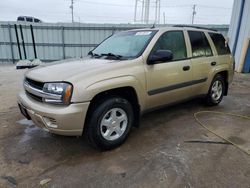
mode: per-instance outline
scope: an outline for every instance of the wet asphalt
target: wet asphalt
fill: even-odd
[[[21,87],[24,70],[16,71],[13,66],[0,66],[0,73],[0,125],[0,187],[118,187],[250,187],[250,157],[238,149],[204,129],[196,123],[193,117],[193,113],[203,110],[212,110],[237,113],[250,116],[250,74],[242,75],[236,74],[234,81],[230,87],[229,94],[218,107],[206,107],[200,99],[194,100],[163,109],[144,115],[141,120],[141,126],[132,130],[126,142],[118,148],[111,151],[101,152],[90,147],[83,137],[69,137],[53,135],[35,126],[32,121],[26,120],[20,113],[16,104],[16,95]],[[236,124],[240,121],[224,115],[220,121]],[[204,121],[214,120],[212,115],[211,117],[205,117]],[[40,184],[42,180],[48,180],[44,186]],[[243,129],[249,129],[246,125]]]

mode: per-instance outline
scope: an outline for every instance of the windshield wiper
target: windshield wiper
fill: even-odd
[[[121,59],[123,56],[122,55],[118,55],[111,53],[102,53],[101,56],[104,56],[113,57],[117,59]]]
[[[99,54],[94,53],[91,51],[87,54],[90,55],[93,57],[101,57],[101,55]]]

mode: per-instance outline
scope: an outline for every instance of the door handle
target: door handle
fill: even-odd
[[[218,63],[215,62],[211,62],[211,66],[214,66]]]
[[[183,71],[187,71],[190,70],[190,66],[184,66],[183,69]]]

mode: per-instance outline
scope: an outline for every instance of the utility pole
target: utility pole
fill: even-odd
[[[144,11],[145,6],[144,8],[145,4],[145,0],[142,0],[142,10],[141,17],[141,21],[143,24],[144,17],[144,13],[145,9]]]
[[[150,9],[154,7],[151,6],[152,1],[155,3],[155,17],[154,22],[155,24],[160,23],[160,11],[161,7],[160,3],[161,0],[135,0],[134,17],[134,22],[141,21],[141,23],[147,24],[149,23],[150,13]],[[140,7],[141,7],[141,11],[139,12],[142,14],[138,16],[141,18],[137,19],[138,15],[137,12]]]
[[[145,12],[144,17],[144,21],[147,25],[149,22],[149,12],[150,4],[150,0],[145,0]]]
[[[160,0],[156,0],[155,3],[155,23],[158,24],[160,23]]]
[[[154,23],[157,24],[158,22],[158,0],[156,0],[155,3],[155,19]]]
[[[165,12],[163,12],[163,20],[165,22],[163,22],[165,26],[166,22],[166,19]]]
[[[196,14],[196,10],[194,9],[196,9],[196,5],[193,5],[192,11],[193,9],[192,16],[192,26],[194,23],[194,18]]]
[[[136,23],[137,19],[136,20],[137,10],[137,6],[138,0],[135,0],[135,5],[134,18],[134,23]]]
[[[160,14],[161,10],[160,12],[161,8],[161,0],[158,0],[158,24],[160,24],[160,16],[161,18]]]
[[[74,8],[73,3],[74,5],[74,0],[71,0],[71,5],[70,6],[72,19],[72,24],[74,21],[74,11],[73,10]]]

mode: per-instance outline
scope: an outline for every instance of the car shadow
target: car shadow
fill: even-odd
[[[16,161],[23,164],[28,164],[36,160],[40,160],[44,163],[54,162],[72,165],[76,164],[81,161],[90,161],[113,155],[125,154],[127,152],[132,152],[141,149],[141,139],[147,144],[147,151],[154,147],[155,144],[160,144],[160,140],[151,140],[147,143],[146,139],[151,137],[152,131],[154,131],[164,126],[164,130],[169,128],[167,126],[168,122],[187,114],[191,116],[195,112],[203,109],[204,105],[200,99],[196,99],[191,101],[175,105],[176,106],[169,106],[143,115],[141,119],[140,128],[134,128],[125,143],[121,146],[111,151],[101,152],[88,145],[84,136],[82,137],[74,137],[55,135],[47,132],[35,126],[32,121],[28,121],[20,125],[20,121],[16,121],[18,126],[22,126],[23,131],[13,139],[9,138],[4,147],[6,159],[10,161]]]

